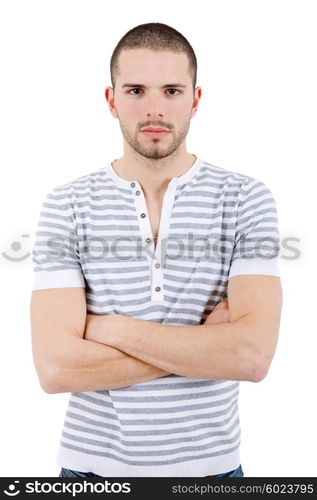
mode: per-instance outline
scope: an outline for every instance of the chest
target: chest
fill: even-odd
[[[91,313],[121,313],[161,322],[165,317],[168,321],[182,324],[199,322],[202,316],[224,292],[231,255],[231,251],[223,253],[223,237],[231,237],[228,242],[233,241],[235,223],[234,214],[224,211],[224,199],[222,195],[212,200],[208,191],[199,187],[195,193],[193,189],[181,192],[171,189],[167,190],[162,197],[147,197],[138,187],[132,194],[127,192],[104,195],[99,208],[95,201],[91,201],[91,210],[84,213],[77,225],[79,233],[81,262],[88,289],[87,304]]]
[[[147,212],[150,226],[153,240],[154,248],[156,249],[159,232],[161,218],[162,212],[162,208],[163,198],[157,198],[145,197]]]

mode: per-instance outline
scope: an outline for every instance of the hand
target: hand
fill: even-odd
[[[226,300],[221,301],[223,302],[218,303],[211,313],[209,315],[204,323],[205,324],[209,324],[224,323],[229,322],[229,316],[228,301]]]

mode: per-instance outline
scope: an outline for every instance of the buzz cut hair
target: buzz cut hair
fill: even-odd
[[[185,53],[189,61],[189,70],[192,75],[193,90],[196,86],[197,72],[197,61],[195,53],[192,47],[186,38],[179,32],[175,29],[165,24],[159,23],[145,23],[137,26],[128,31],[119,41],[112,54],[110,62],[110,71],[112,87],[115,88],[116,81],[120,72],[119,63],[119,58],[120,54],[123,50],[142,49],[149,49],[155,51],[162,51],[166,50],[177,53]]]

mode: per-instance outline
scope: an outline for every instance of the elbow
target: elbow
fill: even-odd
[[[66,392],[68,392],[66,387],[65,380],[62,379],[58,370],[51,367],[47,367],[39,373],[39,379],[40,385],[44,392],[48,394],[56,394]]]
[[[50,394],[57,394],[58,392],[52,384],[44,383],[41,380],[40,383],[41,387],[45,393]]]
[[[253,355],[252,360],[249,364],[249,368],[247,376],[247,380],[251,382],[262,382],[268,373],[271,360],[267,355],[264,359],[262,356]]]
[[[266,377],[267,373],[268,372],[261,367],[255,367],[257,368],[253,368],[248,375],[248,379],[247,380],[251,382],[260,382]]]

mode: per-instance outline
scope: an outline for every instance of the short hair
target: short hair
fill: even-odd
[[[197,61],[195,53],[192,47],[184,36],[175,29],[165,24],[159,23],[145,23],[137,26],[128,31],[119,41],[114,50],[110,62],[110,66],[111,82],[114,89],[116,81],[119,71],[119,57],[122,50],[141,49],[148,49],[158,51],[168,50],[177,53],[185,53],[189,61],[189,68],[192,73],[193,89],[195,89],[197,76]]]

